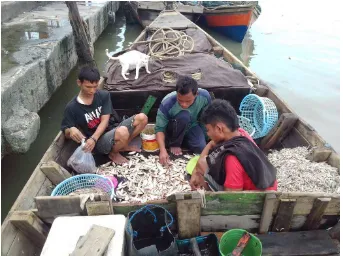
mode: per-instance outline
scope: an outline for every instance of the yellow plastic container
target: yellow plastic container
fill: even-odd
[[[155,129],[154,131],[155,125],[153,124],[148,124],[145,128],[141,133],[142,145],[143,150],[147,152],[155,152],[159,150],[159,146],[157,141],[156,138]],[[153,134],[150,133],[153,131]]]

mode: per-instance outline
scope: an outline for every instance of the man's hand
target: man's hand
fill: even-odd
[[[190,182],[189,181],[192,190],[195,190],[199,188],[203,187],[203,186],[205,182],[204,177],[199,173],[198,173],[194,170],[192,174]]]
[[[83,148],[84,151],[87,152],[92,152],[94,148],[96,143],[95,142],[93,139],[89,138],[86,142],[84,147]]]
[[[182,155],[182,151],[180,147],[170,147],[170,151],[173,152],[171,153],[177,156],[180,155]]]
[[[85,139],[85,137],[81,132],[80,130],[75,127],[72,127],[68,129],[70,130],[70,135],[69,135],[71,139],[78,143],[81,143],[82,139]]]
[[[163,165],[169,165],[170,163],[170,161],[168,153],[165,148],[164,150],[160,150],[159,159],[160,163]]]

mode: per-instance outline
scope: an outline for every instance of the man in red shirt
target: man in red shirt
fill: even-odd
[[[201,118],[207,129],[207,133],[211,140],[202,152],[199,160],[193,172],[190,184],[193,190],[202,187],[216,191],[263,190],[277,190],[276,170],[268,160],[264,153],[260,150],[251,137],[246,131],[239,127],[238,118],[236,112],[229,102],[222,100],[214,100],[203,112]]]

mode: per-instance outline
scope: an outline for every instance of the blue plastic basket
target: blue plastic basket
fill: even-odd
[[[69,178],[58,184],[52,192],[51,196],[59,196],[68,195],[73,192],[79,189],[90,188],[98,188],[100,189],[109,195],[111,199],[114,197],[114,188],[111,180],[105,177],[99,175],[93,174],[80,174],[82,175],[77,175]]]
[[[242,101],[239,108],[242,116],[250,120],[255,128],[256,129],[255,133],[253,137],[254,139],[262,137],[268,134],[269,131],[274,127],[277,122],[278,118],[278,112],[276,107],[273,101],[268,98],[264,97],[260,97],[255,94],[250,94],[245,96]]]
[[[255,127],[254,127],[249,119],[242,116],[240,116],[238,115],[239,122],[239,126],[249,133],[250,136],[254,138],[255,130],[256,130]]]

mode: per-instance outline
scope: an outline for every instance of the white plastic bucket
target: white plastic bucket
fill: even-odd
[[[146,131],[149,129],[154,129],[155,125],[153,124],[148,124],[145,128],[141,133],[142,145],[143,150],[147,152],[155,152],[159,150],[159,146],[157,141],[156,138],[156,134],[145,134],[145,130]]]

